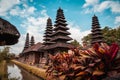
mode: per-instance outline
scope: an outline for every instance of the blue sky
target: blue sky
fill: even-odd
[[[18,44],[14,45],[11,47],[11,51],[15,53],[19,53],[22,51],[24,44],[25,36],[28,31],[30,34],[30,36],[34,35],[35,37],[35,41],[38,42],[42,42],[43,36],[42,38],[46,25],[46,21],[49,16],[52,20],[53,25],[56,17],[56,12],[59,7],[60,7],[64,10],[64,14],[68,24],[69,29],[70,28],[69,32],[71,32],[71,36],[72,38],[77,40],[80,42],[81,42],[81,38],[89,33],[90,33],[92,17],[95,13],[98,16],[101,27],[103,28],[106,26],[108,26],[112,28],[116,28],[116,27],[120,26],[120,1],[118,0],[0,0],[0,17],[1,17],[7,20],[17,27],[17,28],[21,34],[21,36]]]

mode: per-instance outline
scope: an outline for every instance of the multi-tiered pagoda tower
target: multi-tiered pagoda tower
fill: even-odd
[[[54,27],[55,25],[54,31],[52,35],[52,37],[51,42],[55,42],[55,43],[51,45],[51,47],[55,52],[56,53],[57,52],[66,51],[70,48],[73,46],[68,43],[67,42],[73,39],[67,35],[71,35],[70,34],[67,30],[69,30],[69,28],[65,26],[67,26],[67,25],[64,15],[63,11],[60,7],[57,11],[57,14],[55,23]]]
[[[26,39],[23,51],[27,49],[28,47],[29,49],[29,32],[28,34],[27,32]]]
[[[42,43],[46,46],[52,44],[51,40],[50,42],[51,38],[51,35],[53,32],[52,22],[50,18],[48,18],[47,21],[46,29],[44,34],[46,34],[42,37],[44,37],[43,41],[44,39],[44,43]]]
[[[92,28],[91,32],[92,32],[91,44],[98,43],[99,43],[103,42],[103,38],[102,33],[101,31],[99,22],[97,16],[94,15],[92,18]]]
[[[31,37],[30,46],[33,46],[35,43],[34,36]]]
[[[43,55],[45,56],[43,57],[47,57],[46,58],[45,64],[47,65],[49,63],[48,54],[51,53],[50,46],[53,42],[51,42],[52,37],[51,36],[53,32],[52,22],[50,18],[48,18],[47,21],[46,29],[43,37],[44,37],[43,41],[44,41],[43,45],[44,45],[42,48],[43,52],[44,51]],[[41,50],[40,48],[39,50]]]

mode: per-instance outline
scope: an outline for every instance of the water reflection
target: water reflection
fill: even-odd
[[[12,79],[15,78],[15,80],[17,79],[18,80],[44,80],[40,78],[39,78],[34,75],[31,74],[22,68],[21,68],[16,65],[12,63],[8,63],[7,66],[8,72],[9,76],[8,74],[8,79]]]
[[[22,80],[21,70],[14,64],[10,64],[10,62],[7,67],[8,68],[8,72],[9,76],[8,74],[8,79],[13,78],[17,78],[18,80]]]

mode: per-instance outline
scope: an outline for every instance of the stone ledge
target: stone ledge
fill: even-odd
[[[12,62],[26,70],[31,73],[35,75],[44,79],[46,79],[46,72],[45,74],[46,70],[45,69],[34,67],[36,66],[31,66],[17,61],[15,60],[11,60]]]

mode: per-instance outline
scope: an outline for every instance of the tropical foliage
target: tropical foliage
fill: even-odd
[[[113,67],[112,65],[116,64],[115,63],[116,58],[117,54],[117,53],[119,49],[118,45],[114,43],[110,46],[109,47],[106,43],[96,44],[98,43],[94,44],[91,48],[84,50],[74,49],[73,48],[71,53],[59,53],[53,56],[54,55],[49,55],[50,59],[51,59],[51,63],[50,63],[48,68],[47,71],[46,70],[48,80],[52,79],[50,78],[57,80],[100,80],[108,74],[108,72],[112,70],[115,66]]]
[[[80,43],[75,39],[70,43],[76,47],[81,48],[82,48],[82,44],[81,46]]]
[[[110,43],[116,42],[119,46],[120,44],[120,25],[118,28],[112,29],[108,27],[103,28],[102,31],[104,39],[104,41],[108,44],[112,44]],[[88,43],[88,45],[91,41],[90,42],[91,38],[91,34],[86,35],[88,36],[83,37],[82,41],[84,42],[84,41]]]
[[[15,56],[15,54],[10,53],[10,47],[4,47],[3,50],[0,50],[0,61],[4,60],[8,60],[14,58]]]

